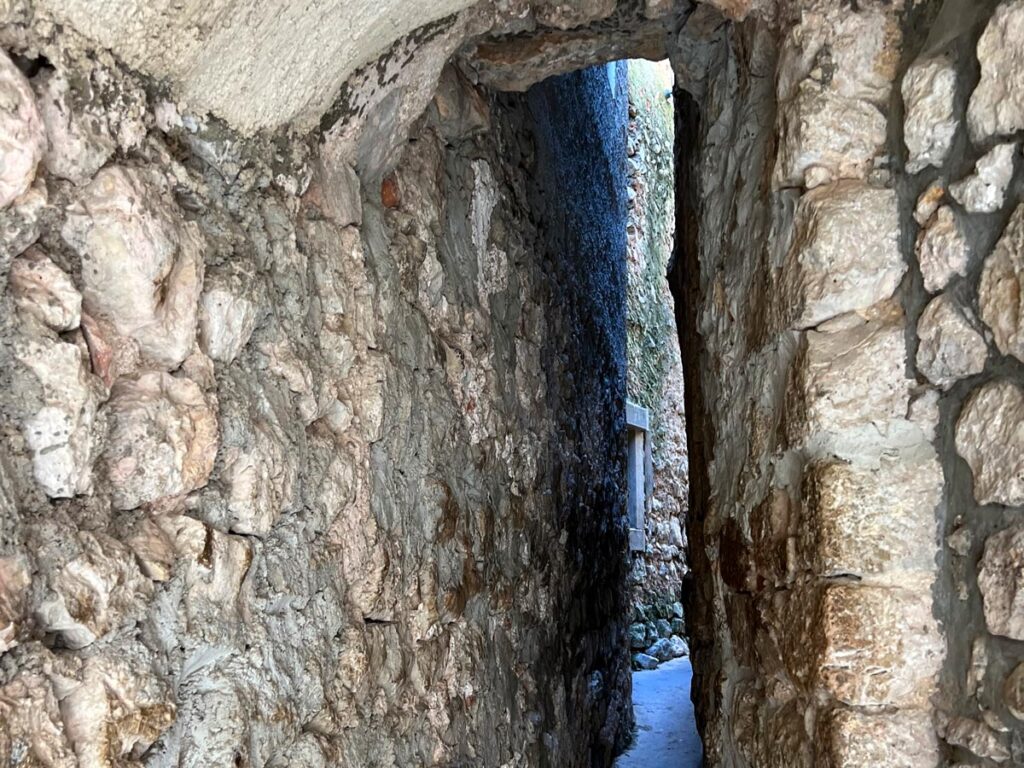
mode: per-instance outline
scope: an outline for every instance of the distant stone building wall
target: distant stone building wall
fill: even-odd
[[[669,62],[628,61],[630,112],[628,147],[629,188],[627,326],[628,374],[627,389],[630,399],[649,410],[653,460],[653,495],[648,504],[645,520],[645,550],[634,553],[630,581],[634,612],[630,638],[634,650],[645,650],[658,638],[684,634],[681,600],[682,580],[686,572],[685,521],[688,503],[688,467],[683,406],[682,372],[673,302],[666,277],[673,246],[674,210],[674,155],[673,78]]]

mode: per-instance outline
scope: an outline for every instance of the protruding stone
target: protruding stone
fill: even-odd
[[[796,218],[794,239],[785,263],[781,301],[784,306],[798,308],[794,327],[807,328],[844,313],[866,308],[892,295],[907,268],[898,248],[899,226],[895,193],[890,190],[877,189],[857,181],[843,181],[836,184],[815,188],[801,198]]]
[[[44,166],[52,174],[79,184],[87,182],[110,158],[116,147],[116,142],[109,134],[104,119],[100,116],[83,114],[79,103],[72,100],[84,101],[82,94],[72,93],[72,89],[66,77],[58,71],[50,71],[39,76],[34,80],[39,100],[39,107],[46,131],[47,149],[43,159]]]
[[[973,141],[980,142],[992,136],[1011,134],[1024,127],[1024,50],[1021,45],[1024,34],[1024,0],[1012,0],[998,5],[977,45],[977,55],[981,68],[980,80],[970,100],[967,115],[969,129]]]
[[[818,731],[819,759],[818,765],[840,768],[931,768],[939,761],[938,743],[930,715],[927,711],[911,711],[880,714],[872,714],[839,707],[821,720]]]
[[[940,499],[943,482],[941,466],[933,459],[912,463],[888,458],[875,470],[856,468],[844,463],[816,464],[809,469],[803,494],[806,518],[801,527],[801,541],[807,563],[813,573],[824,577],[855,576],[867,580],[901,583],[911,571],[923,572],[931,569],[937,547],[937,534],[934,510]]]
[[[36,481],[48,496],[55,498],[67,498],[80,493],[88,493],[92,487],[92,427],[95,418],[98,398],[78,347],[47,336],[32,339],[17,348],[14,356],[38,379],[40,390],[39,408],[21,425],[26,443],[33,453],[33,473]]]
[[[951,717],[940,711],[937,718],[937,729],[939,736],[952,745],[960,747],[979,757],[1002,763],[1010,759],[1011,755],[1003,741],[1002,737],[982,721],[964,717]]]
[[[943,205],[931,216],[918,235],[916,250],[926,292],[933,293],[943,289],[954,275],[964,275],[967,269],[969,253],[968,244],[960,228],[955,214],[951,207]]]
[[[906,111],[904,130],[904,140],[909,151],[907,167],[908,172],[915,173],[930,165],[940,167],[948,156],[959,122],[954,111],[954,102],[957,76],[954,64],[948,56],[940,56],[915,62],[907,71],[902,82],[902,94]]]
[[[974,480],[974,496],[980,504],[997,503],[1012,506],[1024,504],[1024,392],[1013,383],[1002,381],[987,384],[975,391],[965,404],[956,427],[956,444],[958,453],[966,460],[972,471]]]
[[[645,653],[635,653],[632,657],[633,665],[635,669],[644,670],[652,670],[657,668],[659,664],[658,659]]]
[[[0,253],[5,253],[8,257],[21,254],[39,238],[43,221],[43,213],[47,210],[48,198],[46,184],[42,178],[37,178],[27,192],[22,195],[4,211],[0,219]]]
[[[25,77],[4,52],[0,50],[0,140],[0,209],[4,208],[26,192],[31,186],[39,162],[43,155],[46,145],[43,125],[31,87]]]
[[[979,305],[982,319],[991,328],[996,345],[1003,354],[1011,355],[1024,362],[1024,276],[1024,204],[1016,209],[995,249],[985,262],[979,288]]]
[[[999,144],[976,162],[974,174],[950,186],[950,194],[971,213],[991,213],[1000,209],[1004,203],[1006,190],[1012,177],[1017,146],[1013,143]]]
[[[790,404],[787,432],[792,443],[820,449],[825,455],[833,454],[845,459],[851,458],[850,452],[859,450],[859,443],[853,436],[864,429],[876,436],[886,423],[907,417],[911,381],[905,377],[906,353],[903,316],[895,313],[866,321],[854,315],[836,319],[835,324],[848,320],[848,325],[806,332],[806,350],[795,359],[787,400]]]
[[[982,595],[986,624],[990,633],[1018,640],[1024,640],[1024,527],[1017,525],[994,534],[986,541],[978,575],[978,584]]]
[[[933,182],[921,195],[917,201],[914,212],[914,220],[923,228],[936,212],[946,196],[946,191],[941,182]]]
[[[1018,664],[1004,682],[1002,693],[1003,701],[1012,716],[1024,722],[1024,664]]]
[[[934,384],[943,389],[947,389],[960,379],[980,373],[984,368],[988,352],[987,343],[968,317],[969,309],[959,306],[949,294],[940,294],[927,305],[918,322],[918,335],[920,340],[916,360],[918,369]]]
[[[11,555],[0,558],[0,656],[17,646],[24,623],[30,577],[25,556]]]
[[[164,373],[150,372],[133,379],[124,378],[115,383],[106,410],[110,419],[108,440],[102,459],[111,488],[112,502],[116,509],[132,509],[142,504],[187,493],[205,484],[211,472],[218,445],[218,430],[216,416],[197,385],[188,379],[176,378]]]
[[[119,333],[137,342],[142,353],[153,363],[172,370],[191,352],[195,341],[198,300],[202,288],[203,268],[203,241],[195,224],[184,220],[163,189],[163,178],[154,172],[122,167],[112,167],[102,170],[84,190],[79,201],[70,207],[62,236],[82,257],[83,307],[92,315],[108,319]]]
[[[68,275],[40,250],[32,249],[23,256],[15,259],[11,265],[8,280],[9,289],[19,309],[56,331],[66,331],[79,327],[82,298]]]
[[[235,260],[222,267],[207,271],[203,293],[200,301],[199,324],[199,336],[202,349],[211,358],[220,362],[231,363],[248,342],[256,323],[258,307],[255,302],[254,279],[251,269],[246,263]]]

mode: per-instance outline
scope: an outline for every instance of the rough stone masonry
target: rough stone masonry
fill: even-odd
[[[625,391],[625,92],[620,76],[564,73],[627,56],[671,58],[676,76],[676,252],[670,273],[683,345],[690,484],[688,613],[699,723],[710,766],[1008,766],[1024,763],[1024,277],[1024,0],[455,0],[445,3],[257,0],[0,0],[0,378],[0,761],[13,766],[607,766],[630,732],[621,401]]]

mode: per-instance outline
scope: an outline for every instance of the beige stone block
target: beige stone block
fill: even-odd
[[[962,748],[979,757],[988,759],[998,763],[1003,763],[1010,759],[1011,753],[1007,747],[1005,737],[988,726],[985,722],[965,717],[952,717],[940,712],[937,718],[937,732],[947,743]]]
[[[918,370],[926,376],[930,382],[943,389],[947,389],[960,379],[980,373],[984,368],[988,353],[988,347],[983,337],[970,321],[968,308],[959,306],[949,294],[940,294],[928,304],[918,322],[919,344],[916,359]]]
[[[202,289],[204,243],[195,223],[186,222],[169,197],[162,177],[156,172],[123,167],[107,167],[84,189],[78,201],[69,207],[62,235],[82,258],[82,290],[84,310],[95,317],[110,321],[119,334],[134,340],[149,361],[167,370],[177,367],[193,349],[196,336],[198,301]]]
[[[978,575],[978,584],[982,595],[986,624],[991,633],[1024,641],[1024,526],[1017,525],[990,536],[985,544]]]
[[[806,347],[795,359],[787,396],[788,417],[787,432],[793,444],[805,444],[841,435],[851,430],[874,427],[876,432],[888,422],[907,417],[911,383],[905,376],[906,352],[903,317],[898,314],[888,314],[871,320],[850,317],[850,324],[833,330],[806,332]]]
[[[977,55],[981,68],[980,80],[971,97],[967,114],[968,124],[971,136],[975,141],[982,141],[992,136],[1010,134],[1024,127],[1024,48],[1020,45],[1024,35],[1024,0],[1012,0],[998,5],[977,45]]]
[[[1015,157],[1019,154],[1015,143],[1006,143],[994,147],[977,161],[974,173],[949,187],[951,195],[971,213],[989,213],[999,210],[1004,203],[1007,188],[1012,178]]]
[[[76,92],[62,72],[54,70],[41,75],[34,80],[40,111],[46,129],[47,149],[42,162],[50,174],[83,185],[106,163],[116,149],[116,142],[109,132],[105,117],[97,104],[86,113],[83,109],[91,94]]]
[[[941,468],[936,460],[907,461],[898,459],[884,459],[877,470],[858,468],[842,463],[816,464],[809,467],[805,480],[803,499],[804,518],[800,527],[801,542],[805,561],[815,574],[826,576],[854,575],[864,579],[899,583],[909,571],[925,572],[932,569],[937,548],[937,532],[934,510],[940,499],[943,481]]]
[[[1001,352],[1024,361],[1024,305],[1021,298],[1024,294],[1024,205],[1020,205],[1014,212],[994,250],[986,259],[979,287],[979,305],[982,318],[992,331],[995,342]]]
[[[895,194],[891,190],[877,189],[857,181],[843,181],[812,190],[801,197],[796,215],[793,241],[784,263],[780,301],[783,307],[792,308],[795,313],[793,325],[798,328],[808,328],[845,313],[866,308],[892,296],[907,268],[898,248],[899,229]]]
[[[243,261],[236,259],[221,267],[206,272],[199,310],[199,339],[202,350],[212,359],[220,362],[231,363],[246,345],[255,327],[258,315],[258,307],[256,300],[261,296],[256,289],[252,266]]]
[[[823,717],[818,726],[819,768],[933,768],[939,761],[938,744],[930,713],[926,711],[911,711],[876,714],[840,708]]]
[[[4,208],[29,190],[35,176],[36,169],[46,147],[43,124],[29,83],[21,72],[4,52],[0,49],[0,104],[4,105],[0,113],[0,192],[0,209]]]
[[[1003,701],[1010,713],[1019,720],[1024,721],[1024,664],[1018,664],[1003,683],[1002,694]]]
[[[949,206],[943,205],[929,216],[918,235],[916,246],[916,252],[922,274],[925,290],[932,293],[943,289],[954,275],[962,275],[966,273],[969,255],[968,244],[960,228],[955,214]]]
[[[57,332],[75,329],[80,321],[82,298],[69,276],[62,270],[40,249],[32,248],[22,256],[13,260],[8,277],[8,288],[18,308]]]
[[[113,506],[118,509],[132,509],[142,504],[187,493],[206,484],[212,469],[218,446],[218,426],[215,412],[198,386],[190,380],[150,371],[135,378],[121,378],[114,386],[105,409],[109,419],[109,432],[102,462],[110,487]]]
[[[935,687],[935,679],[944,657],[944,645],[932,612],[931,593],[929,587],[917,591],[853,585],[833,585],[824,590],[821,607],[821,624],[818,631],[816,681],[837,700],[852,706],[879,707],[926,707]]]
[[[914,62],[903,77],[902,92],[905,109],[904,138],[909,154],[907,169],[909,173],[916,173],[929,165],[941,167],[949,153],[959,122],[954,109],[954,104],[957,75],[956,67],[948,56],[938,56]]]
[[[971,468],[974,480],[974,496],[980,504],[997,503],[1014,506],[1024,504],[1024,392],[1012,382],[1003,381],[986,384],[973,392],[962,409],[956,428],[956,449]]]

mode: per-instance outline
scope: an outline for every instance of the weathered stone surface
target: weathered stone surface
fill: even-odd
[[[22,660],[22,666],[13,677],[3,680],[0,686],[0,715],[5,726],[0,731],[0,754],[7,756],[27,755],[30,748],[32,758],[59,768],[74,768],[79,765],[68,736],[64,731],[59,699],[48,663],[42,663],[30,657]],[[49,651],[40,648],[40,655],[49,656]]]
[[[0,49],[0,103],[4,104],[0,118],[0,153],[3,157],[3,162],[0,166],[0,209],[5,208],[28,190],[35,176],[36,168],[46,147],[46,142],[42,123],[34,96],[27,80],[4,52]]]
[[[904,126],[904,139],[909,153],[907,172],[915,173],[930,165],[940,167],[948,156],[959,121],[954,111],[954,103],[957,75],[953,61],[947,55],[916,61],[907,71],[902,82],[902,93],[906,114]]]
[[[977,54],[981,67],[981,78],[970,100],[967,116],[971,137],[976,141],[982,141],[994,135],[1010,134],[1024,127],[1024,54],[1019,43],[1024,35],[1024,1],[1012,0],[997,7],[978,43]]]
[[[67,498],[79,493],[88,493],[92,487],[93,438],[92,430],[99,398],[94,381],[86,369],[79,348],[46,335],[24,340],[15,350],[15,357],[31,374],[37,383],[38,394],[31,397],[28,407],[29,414],[22,423],[22,433],[31,452],[34,478],[47,495],[56,498]]]
[[[17,555],[0,557],[0,656],[17,646],[26,623],[26,610],[30,577],[27,558]]]
[[[829,16],[823,13],[805,13],[786,41],[780,61],[778,83],[780,145],[775,170],[775,185],[813,187],[841,179],[867,178],[885,143],[886,121],[879,107],[886,103],[896,69],[893,48],[901,35],[895,19],[883,11],[866,8],[864,13]],[[826,68],[818,64],[818,57],[827,50],[830,60]]]
[[[1020,205],[1014,212],[1003,234],[992,253],[986,258],[979,287],[978,301],[982,318],[992,331],[995,342],[1001,352],[1024,361],[1024,284],[1024,205]]]
[[[916,360],[918,370],[937,386],[946,390],[958,380],[981,372],[984,368],[988,353],[988,347],[982,335],[975,327],[968,309],[961,306],[948,294],[940,294],[928,304],[918,321],[918,335],[920,340]]]
[[[989,213],[999,210],[1004,203],[1007,187],[1012,177],[1018,151],[1016,143],[998,144],[976,162],[974,174],[949,186],[950,194],[971,213]]]
[[[980,504],[996,503],[1010,505],[1024,504],[1024,392],[1009,380],[986,384],[974,392],[965,404],[956,425],[956,445],[958,453],[966,460],[972,471],[974,480],[974,496]]]
[[[88,100],[88,95],[74,92],[68,80],[61,73],[50,72],[40,75],[34,82],[39,103],[39,108],[46,131],[47,147],[42,162],[49,173],[77,184],[84,184],[102,167],[115,151],[117,143],[109,133],[105,117],[97,110],[90,114],[82,114],[81,105]]]
[[[812,190],[801,198],[796,217],[794,239],[786,258],[782,282],[782,306],[795,309],[794,327],[811,327],[840,314],[868,307],[892,295],[906,269],[897,244],[899,230],[895,195],[891,190],[877,189],[857,181],[844,181]],[[855,249],[849,243],[858,243]]]
[[[40,250],[33,249],[11,263],[8,279],[8,288],[17,306],[22,310],[55,331],[69,331],[79,326],[82,298],[69,276]]]
[[[215,361],[230,363],[234,360],[248,342],[257,321],[258,309],[255,283],[252,266],[239,259],[221,267],[208,270],[204,276],[204,285],[199,308],[199,341],[204,352]]]
[[[218,431],[215,413],[197,385],[188,379],[176,378],[164,373],[150,372],[137,377],[121,379],[112,387],[110,401],[103,407],[109,421],[109,432],[102,462],[110,488],[112,503],[117,509],[132,509],[142,504],[187,493],[205,484],[213,467],[218,445]]]
[[[826,588],[821,601],[821,625],[815,631],[819,645],[813,678],[840,701],[852,706],[875,706],[920,707],[927,706],[944,653],[944,644],[932,615],[930,594],[896,589],[856,586],[837,585]]]
[[[633,667],[636,669],[645,670],[657,669],[660,661],[656,658],[645,653],[637,653],[632,656]]]
[[[1024,721],[1024,664],[1018,664],[1007,677],[1002,688],[1002,699],[1010,713],[1019,720]]]
[[[939,761],[938,743],[930,716],[926,711],[908,711],[884,715],[872,714],[839,707],[821,720],[818,732],[818,741],[821,746],[820,764],[829,768],[931,768]]]
[[[900,584],[909,572],[926,572],[932,567],[937,547],[935,508],[940,499],[943,479],[940,464],[932,459],[912,463],[898,459],[883,460],[878,470],[859,469],[843,463],[815,464],[807,470],[803,495],[806,518],[801,528],[801,544],[808,567],[815,573],[826,577],[855,576],[863,580]]]
[[[45,182],[42,178],[37,177],[31,187],[5,210],[0,218],[0,247],[6,252],[7,258],[23,252],[38,239],[42,226],[42,218],[47,209],[48,195]]]
[[[1000,734],[994,731],[985,722],[965,717],[952,717],[940,712],[937,721],[937,733],[948,743],[962,748],[981,758],[986,758],[998,763],[1002,763],[1010,759],[1011,754]]]
[[[192,350],[195,340],[198,301],[203,281],[203,240],[194,224],[186,223],[162,187],[164,182],[156,172],[123,167],[103,169],[83,191],[79,200],[69,208],[62,236],[82,256],[82,291],[84,308],[93,316],[107,319],[120,334],[135,341],[146,358],[165,369],[174,369]]]
[[[932,293],[943,289],[954,275],[965,275],[967,267],[969,254],[968,244],[960,228],[956,215],[950,206],[943,205],[923,224],[917,240],[916,251],[923,279],[925,290]]]
[[[994,634],[1024,641],[1024,528],[1015,526],[990,536],[986,541],[978,576],[978,584],[983,598],[985,618],[989,631]]]
[[[790,404],[787,431],[793,444],[809,446],[848,459],[860,449],[859,433],[866,432],[875,436],[890,422],[904,418],[907,414],[911,382],[905,377],[906,351],[904,336],[904,320],[898,310],[893,309],[870,321],[853,315],[835,320],[835,326],[806,332],[806,346],[794,361],[787,400]]]

